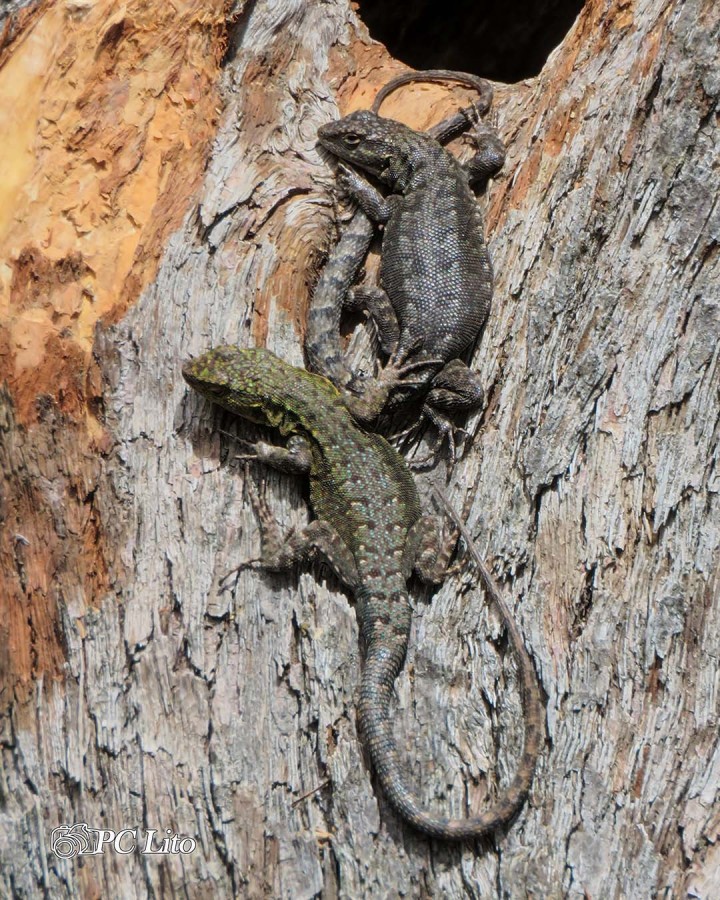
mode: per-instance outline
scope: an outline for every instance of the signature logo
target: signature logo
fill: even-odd
[[[59,857],[65,859],[71,859],[81,854],[91,852],[97,842],[91,837],[90,830],[85,822],[72,825],[62,825],[54,829],[51,834],[51,850]]]
[[[173,833],[170,829],[166,829],[164,838],[157,839],[158,831],[154,829],[125,828],[119,831],[91,828],[85,823],[77,823],[72,825],[60,825],[52,831],[50,842],[52,852],[57,856],[64,859],[72,859],[78,856],[103,854],[107,845],[116,853],[126,855],[137,851],[143,854],[157,855],[184,854],[193,853],[197,844],[195,839]]]

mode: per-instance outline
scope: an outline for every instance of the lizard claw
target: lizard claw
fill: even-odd
[[[442,362],[441,360],[427,359],[400,366],[389,363],[380,369],[376,377],[376,381],[386,387],[388,392],[397,388],[421,386],[427,383],[428,379],[423,377],[409,378],[408,376],[419,369],[433,367]]]
[[[431,368],[443,365],[444,361],[440,358],[424,358],[408,362],[408,358],[421,346],[422,340],[418,338],[402,350],[396,347],[387,364],[378,371],[377,379],[387,385],[389,389],[400,387],[409,387],[421,385],[427,383],[427,377],[411,380],[407,376],[416,371],[425,368]]]
[[[436,466],[446,441],[448,450],[449,473],[459,458],[458,451],[458,443],[463,444],[469,433],[464,429],[454,425],[451,420],[426,404],[424,404],[420,419],[404,430],[393,436],[394,440],[401,441],[415,432],[421,427],[423,418],[429,420],[435,427],[439,433],[439,437],[430,452],[421,458],[416,458],[408,461],[409,467],[414,471],[422,471]]]
[[[421,367],[427,366],[444,365],[444,360],[440,358],[422,358],[409,363],[407,361],[410,356],[422,349],[423,339],[419,336],[403,349],[397,346],[392,354],[388,364],[393,366],[399,371],[408,372]]]
[[[234,433],[221,429],[217,429],[219,433],[223,434],[231,439],[236,443],[250,451],[248,454],[243,454],[235,456],[234,459],[245,460],[256,460],[258,457],[257,448],[257,444],[246,440],[239,437]]]
[[[444,364],[442,358],[428,358],[394,367],[399,375],[404,378],[405,375],[416,370],[428,367],[433,367]]]
[[[219,578],[219,593],[223,593],[233,588],[237,585],[238,578],[241,572],[251,568],[262,567],[262,559],[250,559],[234,567]],[[233,584],[230,584],[230,577],[235,576]]]
[[[256,443],[245,440],[246,439],[236,438],[237,443],[242,447],[246,449],[251,455],[247,458],[257,458],[257,447]]]
[[[421,386],[428,383],[428,377],[408,378],[412,373],[423,368],[435,368],[443,363],[442,359],[433,358],[417,360],[410,363],[403,362],[412,350],[403,352],[402,356],[396,356],[390,359],[385,365],[380,367],[375,377],[356,377],[344,387],[347,392],[358,397],[367,397],[371,391],[385,398],[395,389]]]
[[[362,191],[365,183],[363,179],[359,176],[357,172],[343,162],[338,160],[337,163],[337,185],[342,195],[352,200],[356,200],[358,191]]]

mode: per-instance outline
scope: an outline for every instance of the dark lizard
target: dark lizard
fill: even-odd
[[[437,72],[408,73],[390,81],[379,93],[372,110],[397,86],[414,81],[462,81],[483,90],[473,115],[466,109],[424,135],[372,111],[359,111],[322,127],[318,133],[320,144],[342,160],[367,170],[391,190],[386,198],[352,169],[343,166],[343,180],[361,207],[346,230],[322,274],[309,309],[306,348],[309,364],[340,387],[353,414],[360,422],[370,422],[385,408],[393,409],[420,392],[424,397],[424,411],[448,437],[454,450],[452,427],[443,412],[471,409],[481,404],[483,394],[479,379],[458,358],[472,345],[488,315],[492,290],[492,269],[484,241],[482,221],[469,181],[497,170],[504,159],[504,147],[490,131],[469,169],[462,167],[440,144],[460,133],[490,105],[493,91],[485,80],[441,70]],[[382,350],[391,355],[390,361],[374,379],[354,378],[345,365],[337,332],[343,306],[366,305],[377,325]],[[381,259],[381,288],[349,289],[363,260],[372,234],[366,218],[384,225]]]
[[[365,655],[360,687],[359,727],[384,794],[400,816],[423,833],[438,838],[460,840],[480,837],[510,821],[528,794],[543,736],[542,709],[533,667],[518,630],[503,605],[501,609],[519,665],[525,720],[524,749],[515,777],[493,806],[479,817],[453,820],[436,817],[424,810],[406,780],[392,732],[390,706],[394,681],[404,662],[412,616],[405,583],[414,568],[425,578],[436,582],[446,568],[455,541],[443,541],[434,517],[422,515],[415,483],[404,461],[380,435],[364,433],[355,423],[336,388],[324,378],[290,366],[265,349],[245,350],[225,345],[184,364],[183,376],[194,389],[232,412],[250,420],[274,428],[290,438],[287,449],[262,442],[252,445],[253,457],[285,471],[308,474],[315,519],[301,532],[282,537],[279,527],[256,493],[250,493],[262,528],[264,565],[279,570],[319,551],[353,592]]]
[[[357,302],[352,287],[370,246],[374,231],[373,224],[361,209],[357,209],[332,251],[316,285],[308,312],[305,347],[310,368],[325,375],[337,386],[349,383],[353,377],[345,363],[340,336],[340,322],[343,308]],[[478,100],[471,106],[460,110],[432,128],[428,133],[443,145],[473,127],[480,129],[480,117],[488,111],[492,102],[492,88],[486,80],[470,74],[445,70],[427,70],[422,72],[407,72],[393,78],[380,89],[373,102],[371,111],[377,114],[384,100],[400,86],[415,82],[457,82],[478,92]],[[491,138],[485,149],[478,149],[473,164],[478,173],[490,174],[503,164],[499,154],[504,155],[504,148]],[[384,344],[383,349],[389,354],[400,336],[394,309],[383,319],[383,309],[374,308],[373,312],[377,318],[379,335]],[[388,392],[375,391],[374,400],[358,404],[350,400],[358,418],[370,420],[385,403]]]

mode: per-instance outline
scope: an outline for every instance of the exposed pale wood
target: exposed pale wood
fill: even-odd
[[[257,2],[237,19],[216,98],[208,94],[223,44],[217,3],[209,32],[189,16],[187,61],[196,40],[213,59],[194,101],[213,100],[177,126],[173,190],[129,258],[111,227],[101,262],[119,261],[111,318],[85,334],[64,332],[66,356],[18,375],[9,337],[4,348],[2,578],[7,607],[3,617],[2,743],[0,883],[7,894],[139,897],[149,895],[313,897],[589,897],[711,896],[720,879],[718,847],[720,591],[718,587],[718,347],[720,343],[717,133],[720,13],[714,0],[592,0],[536,81],[498,90],[498,125],[509,146],[508,165],[480,202],[486,211],[497,282],[493,312],[474,361],[488,386],[488,406],[471,424],[470,450],[449,484],[458,506],[472,493],[471,528],[520,620],[547,696],[548,740],[529,803],[507,833],[472,849],[431,844],[403,828],[376,794],[355,729],[358,633],[349,599],[320,571],[277,577],[246,570],[232,591],[219,592],[219,576],[258,553],[257,526],[245,500],[237,446],[217,432],[235,423],[188,398],[178,370],[182,359],[223,340],[265,344],[299,365],[307,292],[333,232],[332,173],[314,148],[316,128],[338,112],[362,106],[397,67],[371,42],[345,3]],[[423,795],[436,810],[481,809],[511,776],[522,734],[514,668],[494,612],[456,575],[432,598],[418,592],[408,665],[398,684],[397,735]],[[192,835],[199,847],[190,857],[102,856],[64,862],[49,851],[51,828],[80,821],[98,828],[149,827]],[[456,104],[441,87],[399,93],[385,110],[421,128]],[[307,515],[301,487],[288,478],[267,474],[268,500],[285,523],[300,524]],[[49,268],[47,297],[59,307],[86,270]],[[222,103],[219,126],[210,151],[195,127]],[[6,294],[6,336],[22,312]],[[6,263],[18,281],[18,252],[5,242]]]

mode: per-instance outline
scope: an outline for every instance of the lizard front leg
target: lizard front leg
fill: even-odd
[[[408,363],[404,361],[411,351],[404,351],[400,353],[395,353],[388,363],[373,377],[355,377],[348,385],[343,394],[343,403],[356,421],[366,424],[372,423],[383,410],[392,391],[397,389],[418,387],[427,383],[432,373],[423,376],[421,369],[428,370],[440,364],[443,360],[434,358],[416,360]]]
[[[313,520],[299,532],[294,529],[283,532],[265,500],[259,493],[246,470],[246,489],[259,523],[261,535],[261,556],[258,561],[263,567],[272,571],[283,571],[302,561],[320,554],[342,582],[352,589],[356,586],[358,579],[357,567],[352,553],[332,525],[325,520]],[[295,467],[297,456],[284,452],[285,448],[258,444],[259,451],[257,458],[275,467],[280,460],[282,471],[288,471],[287,464]],[[303,443],[308,444],[304,439],[299,438]]]
[[[382,288],[364,284],[352,289],[348,292],[346,303],[347,308],[351,310],[363,310],[368,313],[375,327],[381,350],[389,356],[397,346],[400,338],[400,327],[395,310],[387,294]]]
[[[354,198],[370,220],[378,224],[386,224],[393,212],[393,197],[384,197],[379,191],[357,172],[343,162],[338,162],[338,181],[341,186],[350,196]]]
[[[248,460],[257,460],[276,469],[287,473],[305,475],[309,474],[312,461],[312,457],[309,440],[299,435],[292,435],[285,446],[281,446],[261,441],[253,443],[242,441],[251,452],[239,456],[238,458]]]

